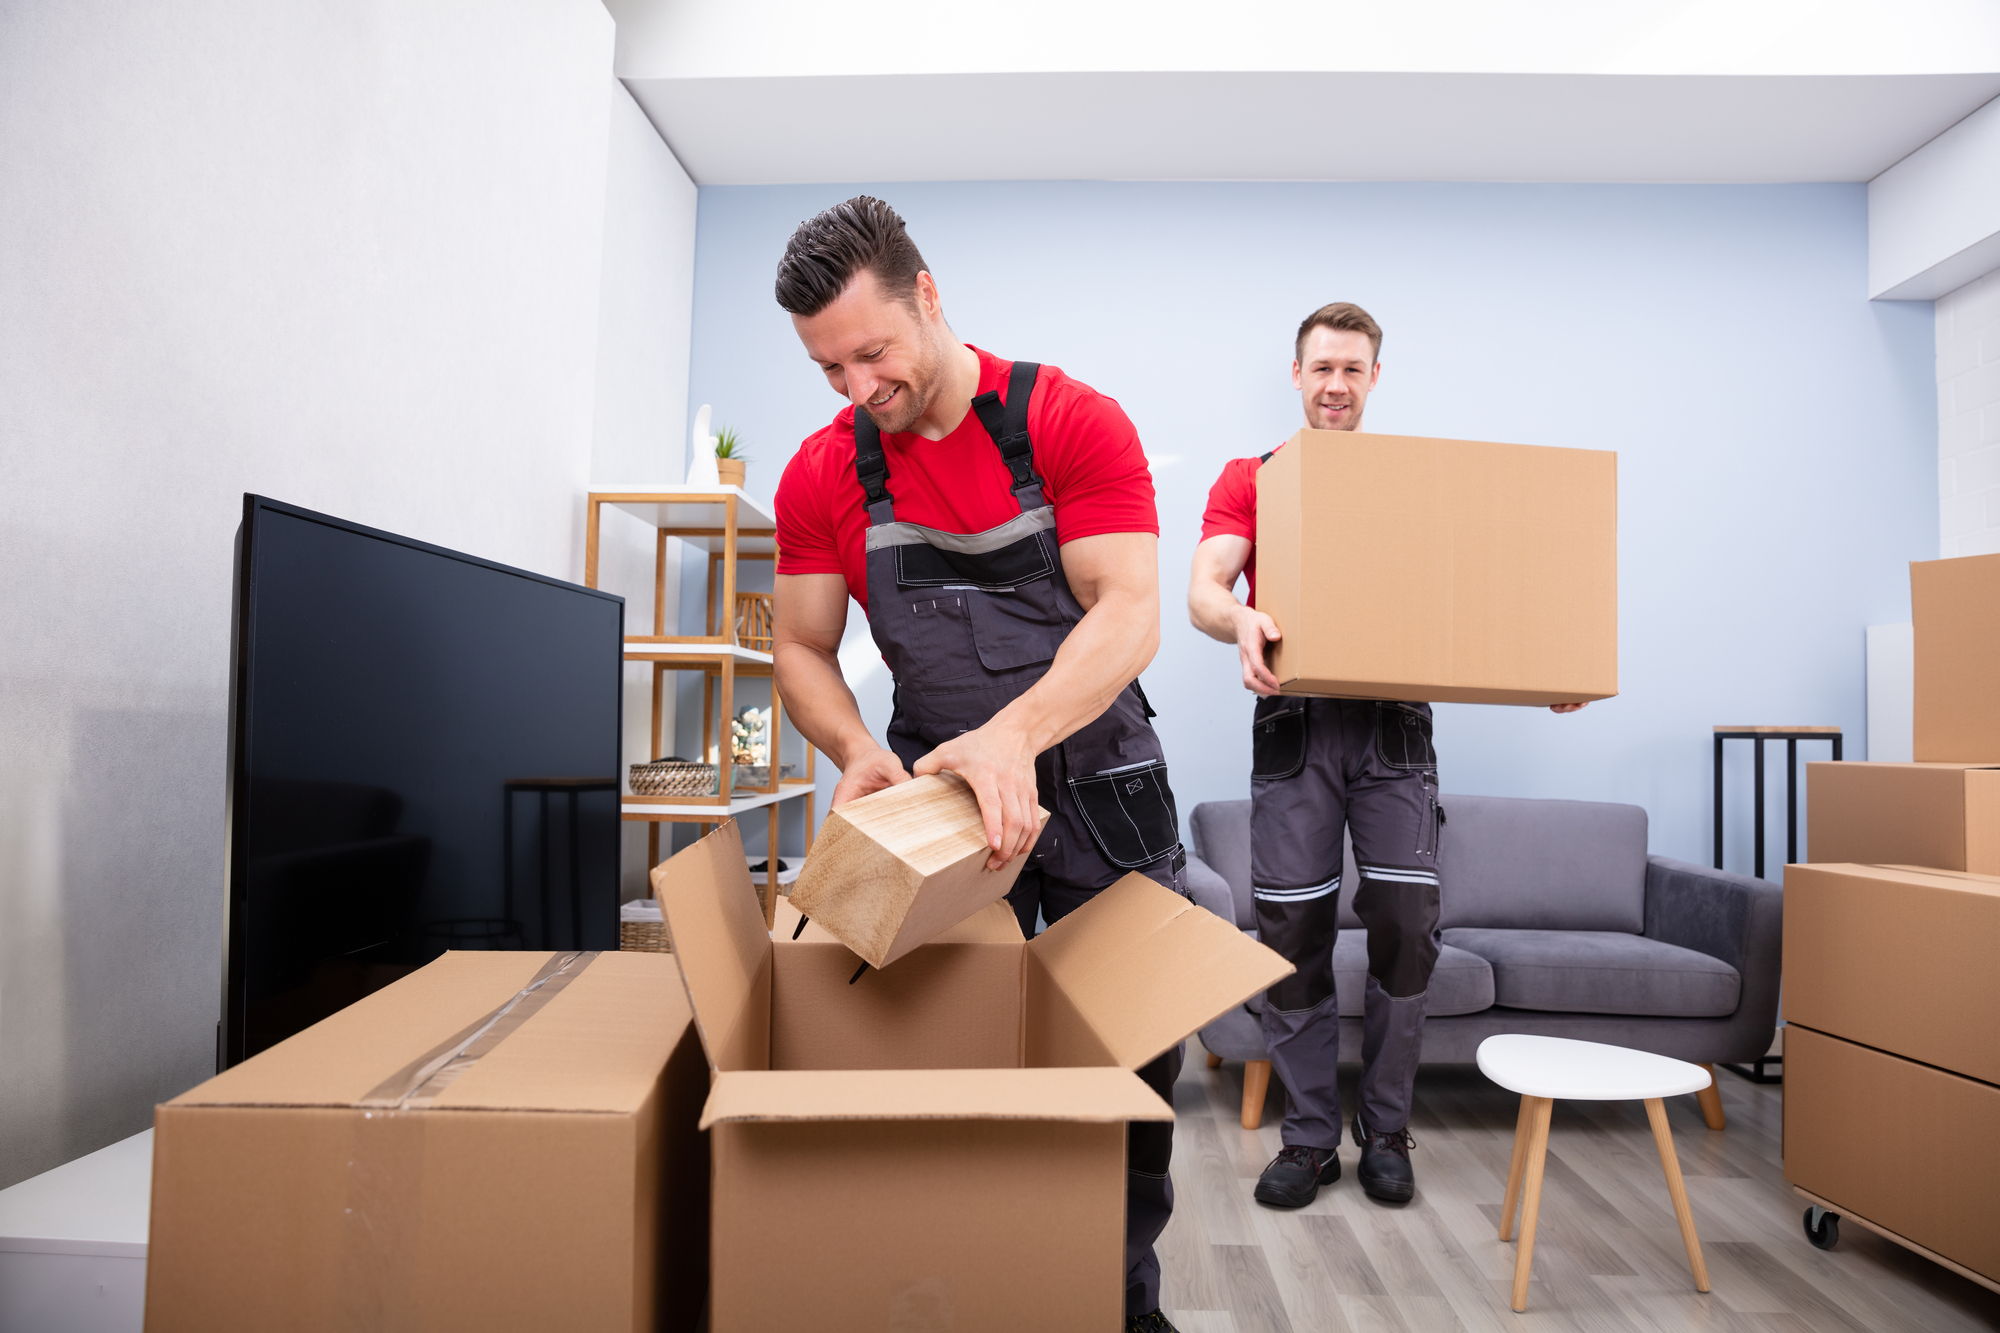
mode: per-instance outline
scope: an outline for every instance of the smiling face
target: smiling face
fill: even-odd
[[[1293,386],[1301,391],[1306,423],[1310,429],[1351,431],[1360,429],[1366,401],[1381,372],[1369,336],[1358,331],[1330,329],[1322,326],[1312,328],[1305,338],[1300,359],[1293,363]]]
[[[913,302],[885,295],[872,271],[862,269],[831,304],[812,316],[791,316],[800,339],[835,391],[869,414],[882,433],[908,431],[925,414],[941,390],[946,371],[941,304],[929,272],[918,273]]]

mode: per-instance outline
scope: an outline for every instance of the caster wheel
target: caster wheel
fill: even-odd
[[[1839,1216],[1815,1205],[1806,1210],[1803,1218],[1805,1233],[1811,1244],[1822,1250],[1832,1250],[1839,1242]]]

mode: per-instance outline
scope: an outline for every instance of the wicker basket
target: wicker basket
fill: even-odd
[[[711,796],[719,793],[719,775],[717,765],[683,760],[670,759],[630,765],[631,793],[642,796]]]
[[[627,951],[642,951],[660,953],[672,953],[664,923],[659,921],[620,921],[620,949]]]

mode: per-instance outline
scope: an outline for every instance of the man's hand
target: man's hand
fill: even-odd
[[[1549,711],[1559,714],[1564,714],[1576,712],[1587,706],[1587,702],[1580,702],[1551,705]]]
[[[1036,752],[1029,737],[1001,714],[983,726],[964,733],[927,754],[913,766],[917,777],[948,770],[964,779],[978,798],[990,853],[985,869],[997,870],[1032,847],[1040,832],[1035,764]]]
[[[829,808],[837,809],[853,800],[910,780],[911,776],[904,768],[899,757],[889,750],[879,747],[854,757],[842,768],[842,775],[832,795]]]
[[[1248,607],[1239,607],[1233,616],[1244,687],[1261,696],[1272,696],[1280,693],[1280,684],[1267,666],[1266,645],[1281,638],[1281,632],[1270,615]]]

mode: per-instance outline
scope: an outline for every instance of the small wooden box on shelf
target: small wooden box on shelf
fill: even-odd
[[[658,864],[660,823],[696,823],[705,835],[713,826],[760,808],[767,809],[767,866],[763,894],[767,925],[774,916],[778,887],[779,803],[804,798],[807,851],[813,843],[815,753],[808,742],[802,775],[786,778],[782,766],[783,706],[773,674],[772,605],[770,594],[738,591],[738,562],[776,560],[775,515],[739,487],[681,485],[593,490],[588,495],[584,584],[598,587],[600,520],[606,506],[634,515],[656,528],[653,633],[626,636],[624,659],[653,664],[650,758],[661,758],[670,739],[662,735],[667,671],[703,672],[702,758],[717,765],[719,781],[714,795],[658,797],[623,794],[622,819],[649,822],[649,861]],[[767,782],[754,788],[735,784],[729,730],[734,714],[737,679],[771,679]],[[667,634],[666,603],[669,537],[705,553],[707,560],[705,634],[694,637]]]

